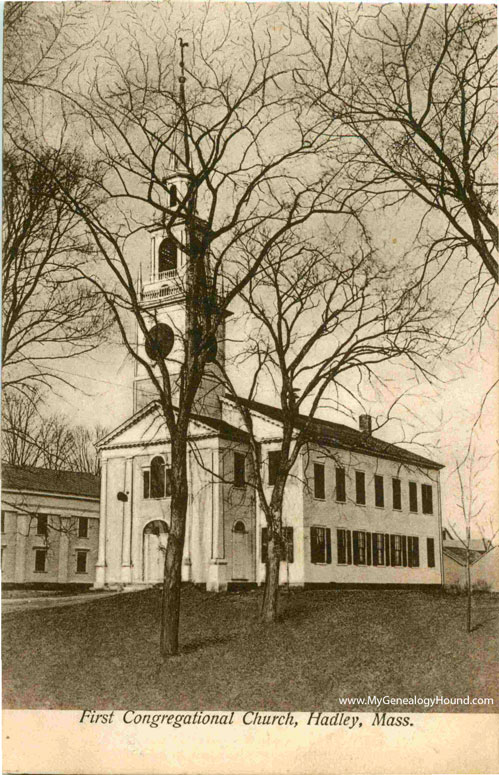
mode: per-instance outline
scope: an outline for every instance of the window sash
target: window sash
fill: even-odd
[[[365,505],[366,503],[365,477],[365,473],[360,471],[355,471],[356,491],[356,503],[360,505]]]
[[[88,538],[88,517],[79,517],[78,524],[78,538]]]
[[[314,463],[314,496],[316,499],[325,500],[325,468],[324,464]]]
[[[346,482],[345,469],[340,467],[336,467],[336,500],[339,502],[346,502]]]
[[[36,534],[39,535],[46,536],[48,528],[48,517],[45,515],[38,515],[37,517]]]
[[[322,526],[313,526],[310,528],[311,534],[311,562],[314,564],[331,564],[331,546],[330,529]]]
[[[382,533],[373,533],[372,537],[373,547],[373,565],[378,566],[385,566],[385,535]]]
[[[87,551],[77,551],[76,556],[76,573],[87,573]]]
[[[41,549],[35,549],[35,566],[34,568],[35,572],[46,572],[46,566],[47,550]]]

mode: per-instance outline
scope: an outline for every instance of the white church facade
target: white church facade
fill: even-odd
[[[286,488],[283,517],[289,549],[281,567],[281,582],[293,585],[441,585],[442,579],[440,464],[374,437],[368,415],[362,415],[358,429],[320,419],[312,421],[313,439],[298,459]],[[183,581],[206,586],[209,590],[223,590],[232,585],[262,584],[265,577],[266,526],[251,479],[248,437],[236,403],[225,394],[208,367],[190,424],[190,449],[188,458],[189,504],[182,572]],[[135,367],[133,416],[101,440],[99,447],[102,466],[98,561],[95,587],[138,586],[161,582],[170,521],[169,479],[170,449],[167,429],[147,377]],[[150,314],[151,325],[165,324],[172,331],[171,363],[181,357],[184,316],[182,280],[184,252],[177,247],[186,241],[180,225],[175,240],[159,227],[151,232],[150,272],[140,288],[141,302]],[[249,406],[260,446],[265,480],[270,489],[273,483],[275,452],[279,449],[282,427],[279,408],[254,402]],[[217,358],[224,359],[225,333],[223,324],[218,335]]]

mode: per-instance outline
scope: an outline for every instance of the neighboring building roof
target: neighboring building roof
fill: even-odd
[[[80,472],[56,471],[47,468],[14,466],[9,464],[2,464],[2,489],[9,490],[29,491],[88,497],[99,499],[100,495],[100,477],[89,473]]]
[[[411,465],[422,466],[426,468],[440,469],[445,467],[439,463],[377,438],[370,434],[348,426],[318,418],[311,418],[300,414],[296,422],[296,426],[299,430],[309,424],[309,432],[312,439],[316,440],[338,448],[378,457],[394,460]],[[271,419],[282,422],[283,414],[281,409],[255,401],[239,398],[240,403]]]
[[[443,545],[443,553],[448,557],[462,566],[466,566],[466,556],[467,552],[464,546],[460,545],[455,545],[450,546],[445,543]],[[470,546],[470,565],[472,565],[478,561],[486,552],[483,543],[481,548],[477,549]]]

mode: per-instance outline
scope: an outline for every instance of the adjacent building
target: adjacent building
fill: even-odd
[[[94,583],[95,567],[97,557],[100,483],[99,477],[88,473],[57,471],[35,467],[26,468],[2,464],[1,551],[2,583],[6,586],[28,586],[49,588],[59,586],[90,586]]]

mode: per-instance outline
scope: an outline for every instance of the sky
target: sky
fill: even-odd
[[[499,404],[497,390],[487,395],[498,376],[496,318],[493,322],[496,330],[487,328],[439,364],[440,383],[416,385],[396,364],[385,375],[391,379],[391,391],[370,394],[361,406],[352,401],[350,418],[336,411],[332,405],[320,412],[331,419],[353,425],[360,411],[367,411],[382,423],[386,419],[387,411],[394,401],[398,401],[393,411],[393,419],[379,431],[379,435],[389,441],[399,442],[446,465],[443,474],[444,512],[448,522],[459,521],[457,477],[455,472],[456,462],[463,459],[469,446],[472,427],[474,446],[480,459],[477,466],[483,468],[480,491],[486,510],[498,513],[496,437]],[[132,409],[133,364],[119,340],[119,332],[113,332],[110,342],[91,353],[61,365],[61,376],[70,378],[75,386],[74,391],[62,384],[55,387],[48,406],[50,410],[66,415],[74,423],[114,427],[130,416]],[[395,262],[405,260],[406,253],[413,245],[418,217],[417,208],[411,205],[388,214],[372,214],[370,225],[378,249]],[[137,236],[130,249],[136,271],[141,263],[145,271],[149,260],[149,237],[145,232]],[[461,277],[450,270],[440,281],[439,291],[443,305],[449,301],[461,281]],[[240,320],[236,314],[228,324],[228,339],[238,339]],[[275,397],[269,389],[259,397],[275,404]]]

